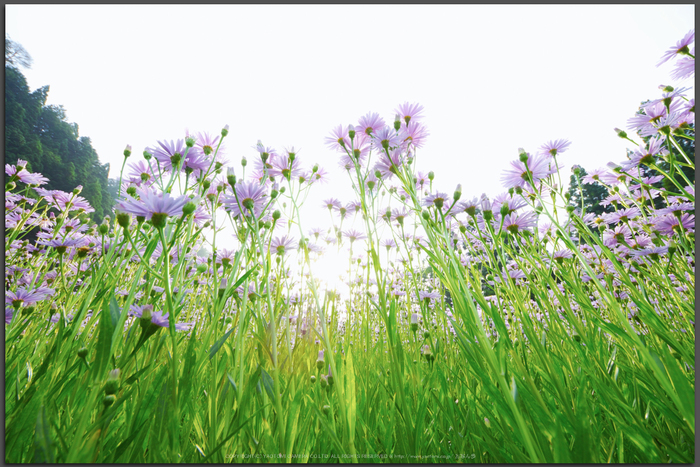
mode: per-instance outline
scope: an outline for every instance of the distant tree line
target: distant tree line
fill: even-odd
[[[95,211],[91,216],[97,223],[106,215],[111,213],[116,193],[117,182],[108,178],[109,164],[101,164],[89,138],[84,136],[80,137],[77,124],[67,122],[64,107],[46,104],[49,86],[44,86],[30,93],[25,76],[19,71],[18,66],[31,67],[32,60],[28,53],[18,44],[6,37],[5,69],[5,163],[14,165],[19,158],[28,162],[28,170],[41,173],[50,180],[44,188],[70,192],[79,185],[83,187],[81,195],[88,200]]]

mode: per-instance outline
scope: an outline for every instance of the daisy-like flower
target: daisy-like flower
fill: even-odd
[[[450,199],[447,193],[441,192],[437,192],[427,196],[424,200],[423,203],[424,206],[429,207],[434,206],[439,209],[442,209],[443,206],[450,204]]]
[[[694,224],[695,216],[687,213],[683,213],[680,218],[672,214],[667,214],[654,219],[654,226],[656,230],[667,235],[672,235],[676,232],[680,232],[683,230],[694,230]]]
[[[527,160],[527,164],[519,160],[511,162],[511,168],[505,171],[501,178],[503,184],[506,188],[523,187],[527,185],[536,185],[538,181],[556,172],[556,168],[550,157],[534,156],[528,154]]]
[[[587,173],[588,174],[582,178],[582,183],[587,184],[593,184],[601,181],[600,178],[603,175],[607,173],[607,169],[603,168],[599,168]]]
[[[147,148],[147,151],[153,155],[163,168],[167,171],[179,167],[184,157],[187,148],[184,140],[179,139],[175,141],[158,141],[159,147]]]
[[[399,145],[400,141],[399,137],[396,133],[394,129],[387,126],[373,134],[372,145],[373,148],[380,152],[384,152]]]
[[[506,215],[503,220],[503,226],[512,234],[516,234],[521,231],[533,228],[537,222],[537,217],[534,212],[518,213],[513,212],[513,213]]]
[[[430,292],[420,291],[418,292],[419,300],[431,301],[429,300],[437,300],[441,298],[440,294],[436,292]]]
[[[678,54],[687,55],[689,54],[689,45],[694,42],[694,29],[692,29],[679,41],[678,41],[674,47],[672,47],[663,54],[657,66],[658,67],[672,58]]]
[[[350,240],[351,243],[358,240],[363,240],[367,238],[365,234],[354,229],[348,229],[350,230],[343,231],[343,235]]]
[[[206,156],[211,156],[216,150],[219,144],[220,135],[210,135],[206,132],[202,134],[201,132],[196,135],[195,140],[195,144],[192,149],[196,152],[199,152]],[[221,152],[222,154],[223,144],[219,149],[219,153],[217,155],[217,159]]]
[[[138,200],[128,195],[117,203],[115,207],[119,211],[137,216],[142,216],[151,221],[154,226],[158,228],[164,227],[168,216],[181,216],[183,213],[183,207],[192,200],[188,196],[171,197],[169,193],[159,192],[149,187],[142,187],[136,189],[139,198]]]
[[[85,238],[82,236],[77,236],[77,234],[69,234],[64,237],[51,240],[43,240],[37,241],[37,244],[43,245],[54,248],[61,254],[65,253],[68,248],[81,246],[85,244]],[[38,236],[42,234],[40,233]]]
[[[397,246],[394,240],[392,239],[384,239],[380,244],[380,245],[386,247],[387,249],[388,250],[392,248],[396,248]]]
[[[130,182],[133,182],[140,186],[142,182],[143,183],[150,184],[154,181],[155,175],[152,169],[149,165],[145,160],[140,160],[133,163],[129,165],[129,170],[128,174]]]
[[[378,113],[369,112],[364,116],[359,119],[359,123],[355,130],[359,133],[364,133],[365,135],[369,135],[381,129],[386,126],[384,120],[380,117]]]
[[[334,210],[339,210],[342,206],[342,204],[338,199],[334,198],[330,198],[323,201],[323,207],[326,207],[329,211]]]
[[[662,137],[657,136],[650,139],[647,144],[639,146],[630,158],[628,166],[625,168],[637,167],[643,164],[647,166],[655,162],[655,156],[660,153],[663,147],[664,141]]]
[[[324,184],[328,183],[329,179],[329,172],[325,168],[319,167],[314,170],[304,175],[304,179],[308,181],[309,184],[319,183]]]
[[[565,249],[564,250],[560,250],[556,251],[552,254],[552,260],[558,262],[556,263],[562,264],[564,260],[564,259],[568,259],[573,257],[573,253],[569,250]]]
[[[674,80],[680,80],[692,77],[694,76],[695,66],[695,59],[691,57],[684,57],[677,61],[675,67],[671,73],[671,78]],[[695,54],[695,47],[693,47],[690,53],[694,56]]]
[[[415,122],[410,125],[403,127],[399,133],[399,138],[402,143],[402,146],[407,147],[409,146],[417,148],[422,148],[429,134],[426,127],[418,122]]]
[[[42,185],[48,183],[49,180],[38,173],[31,173],[26,170],[26,161],[18,160],[16,166],[8,164],[5,165],[5,173],[10,177],[10,181],[15,181],[17,180],[28,185]]]
[[[344,127],[342,124],[337,127],[331,132],[331,136],[325,138],[326,146],[332,149],[335,149],[341,152],[345,152],[345,148],[350,148],[349,127]]]
[[[424,109],[422,105],[416,103],[411,105],[407,102],[399,106],[395,111],[399,118],[403,119],[407,126],[411,120],[415,121],[419,120],[423,117],[421,114]]]
[[[396,208],[392,210],[392,220],[396,221],[397,222],[401,225],[403,225],[405,218],[410,216],[411,212],[411,211],[405,208]]]
[[[613,230],[607,229],[603,234],[603,244],[608,247],[612,248],[622,243],[629,243],[632,237],[632,232],[628,226],[624,224],[620,224]]]
[[[252,214],[256,217],[260,217],[264,208],[268,196],[265,186],[252,181],[248,182],[243,181],[236,184],[234,188],[236,195],[226,195],[222,197],[222,203],[227,211],[231,213],[235,218],[242,214],[247,217]]]
[[[276,254],[281,256],[285,255],[288,251],[293,250],[296,248],[294,244],[294,239],[290,237],[286,235],[282,237],[276,237],[271,241],[270,246],[271,251]]]
[[[28,290],[23,287],[19,287],[16,291],[6,291],[5,302],[12,305],[15,308],[30,306],[32,306],[39,302],[44,300],[55,293],[54,289],[43,287],[35,288],[37,289]]]
[[[130,310],[129,315],[142,319],[148,319],[150,314],[150,323],[155,326],[165,328],[169,328],[169,313],[162,314],[164,313],[161,311],[153,311],[153,305],[132,305]],[[194,323],[176,323],[175,327],[176,331],[186,331],[191,329],[194,325]]]
[[[268,172],[271,177],[281,176],[288,180],[290,179],[295,179],[302,175],[303,172],[300,166],[300,162],[298,158],[292,159],[288,157],[276,157],[271,164],[272,166]]]
[[[630,220],[635,218],[641,214],[640,208],[635,207],[625,208],[612,213],[607,213],[603,214],[605,221],[609,224],[613,224],[619,222],[627,222]]]
[[[558,140],[550,141],[540,147],[540,153],[547,155],[551,157],[554,157],[561,153],[565,152],[572,143],[565,139],[560,139]]]
[[[400,167],[402,163],[402,152],[399,148],[389,149],[389,155],[385,152],[381,153],[374,168],[375,172],[379,171],[381,175],[381,178],[387,180],[393,177],[393,175],[397,173],[398,167]]]
[[[639,258],[648,257],[655,261],[659,259],[659,256],[664,255],[668,253],[668,246],[664,246],[662,247],[656,247],[648,248],[640,250],[632,251],[631,254],[634,257]]]

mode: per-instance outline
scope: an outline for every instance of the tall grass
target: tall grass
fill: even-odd
[[[215,139],[203,135],[146,152],[140,166],[124,178],[116,215],[99,226],[87,223],[88,206],[78,193],[43,192],[22,164],[7,167],[6,197],[5,462],[211,463],[236,462],[649,462],[695,462],[694,350],[695,346],[693,181],[680,178],[681,169],[694,168],[694,154],[686,154],[676,139],[695,137],[688,125],[656,129],[665,147],[635,165],[628,161],[598,179],[609,186],[615,213],[597,218],[569,206],[557,168],[561,151],[537,156],[520,150],[521,176],[504,195],[463,200],[461,186],[450,197],[433,187],[433,175],[418,171],[421,131],[418,106],[403,106],[405,115],[383,129],[339,128],[330,141],[341,154],[357,199],[356,212],[343,208],[341,226],[330,229],[327,248],[349,246],[350,293],[346,298],[322,288],[312,266],[321,249],[317,235],[307,234],[298,210],[324,175],[322,168],[303,170],[293,149],[281,154],[258,143],[258,160],[247,178],[225,170],[219,158],[228,127]],[[676,188],[657,190],[645,176],[645,166],[661,170]],[[222,225],[234,228],[237,247],[232,251],[220,248]],[[680,95],[675,104],[664,103],[667,113],[691,107]],[[204,229],[213,229],[212,253],[204,253]],[[342,231],[342,224],[352,218],[361,232]],[[651,152],[651,142],[637,149]]]

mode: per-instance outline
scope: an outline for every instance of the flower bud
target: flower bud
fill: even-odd
[[[400,129],[401,125],[401,118],[399,114],[396,114],[395,116],[394,127],[397,132]]]
[[[199,264],[196,269],[197,273],[201,274],[205,272],[208,268],[206,264]]]
[[[131,219],[130,218],[129,214],[125,213],[117,213],[116,220],[117,218],[117,222],[122,228],[127,229],[129,228]]]
[[[435,176],[433,171],[430,171],[428,174],[428,179],[432,182],[434,180],[434,176]]]
[[[247,165],[247,158],[244,156],[243,156],[241,161],[241,165],[244,167],[248,166]]]
[[[235,172],[232,166],[227,169],[227,180],[229,184],[233,187],[236,183],[236,179]]]
[[[194,146],[195,142],[194,138],[187,136],[185,139],[186,146],[189,148],[191,148]]]
[[[313,384],[315,384],[316,380],[316,376],[315,375],[311,375],[310,378],[310,382]]]
[[[455,202],[459,200],[461,198],[462,190],[462,185],[460,184],[458,184],[453,195],[453,198]]]
[[[119,382],[120,370],[116,369],[109,372],[105,385],[104,390],[107,395],[111,395],[116,394],[119,387]]]
[[[148,151],[144,151],[143,154],[144,159],[148,161],[149,160],[153,157]]]
[[[325,405],[321,408],[325,416],[326,415],[328,414],[330,410],[330,406],[329,405]]]
[[[349,125],[349,136],[351,140],[353,140],[355,136],[356,133],[355,128],[353,125]]]
[[[227,123],[221,131],[221,133],[222,137],[226,137],[228,135],[229,131],[229,126]]]
[[[521,148],[519,148],[519,160],[524,163],[527,163],[529,158],[529,155]]]
[[[188,216],[193,213],[196,209],[196,206],[194,202],[187,202],[183,208],[183,216]]]
[[[614,130],[620,138],[627,138],[627,133],[624,131],[618,128],[614,128]]]
[[[100,234],[101,235],[106,235],[109,231],[109,224],[107,223],[103,223],[98,226],[98,231]]]
[[[417,331],[418,327],[418,314],[416,313],[412,313],[411,316],[410,328],[413,332]]]
[[[76,196],[80,194],[83,188],[83,186],[82,185],[78,185],[72,192]]]
[[[325,364],[324,357],[324,350],[319,350],[318,357],[316,363],[316,365],[318,370],[322,369]]]
[[[320,383],[322,388],[326,388],[328,385],[328,380],[326,376],[327,375],[321,375],[320,379]]]
[[[78,357],[82,359],[84,359],[87,357],[88,353],[88,349],[85,347],[81,347],[77,352]]]
[[[127,158],[131,155],[132,149],[131,145],[127,145],[125,149],[124,150],[123,154],[125,158]]]
[[[426,221],[430,219],[430,214],[427,210],[423,209],[421,214],[424,220],[426,220]]]
[[[275,210],[272,215],[272,218],[276,221],[280,219],[281,215],[280,211],[279,210]]]
[[[104,406],[107,407],[111,406],[116,400],[116,396],[112,395],[114,394],[109,394],[104,397],[103,402]]]

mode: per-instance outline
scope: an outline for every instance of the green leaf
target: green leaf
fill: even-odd
[[[266,392],[274,404],[276,400],[276,395],[274,389],[274,382],[272,377],[261,367],[261,377],[264,388]]]
[[[50,428],[46,416],[46,411],[44,405],[42,404],[39,409],[37,419],[35,434],[35,444],[34,463],[55,463],[53,444],[53,441],[50,436]]]
[[[211,360],[221,347],[229,336],[232,334],[235,329],[236,328],[233,328],[230,330],[216,342],[215,343],[210,349],[209,354],[209,359]]]

